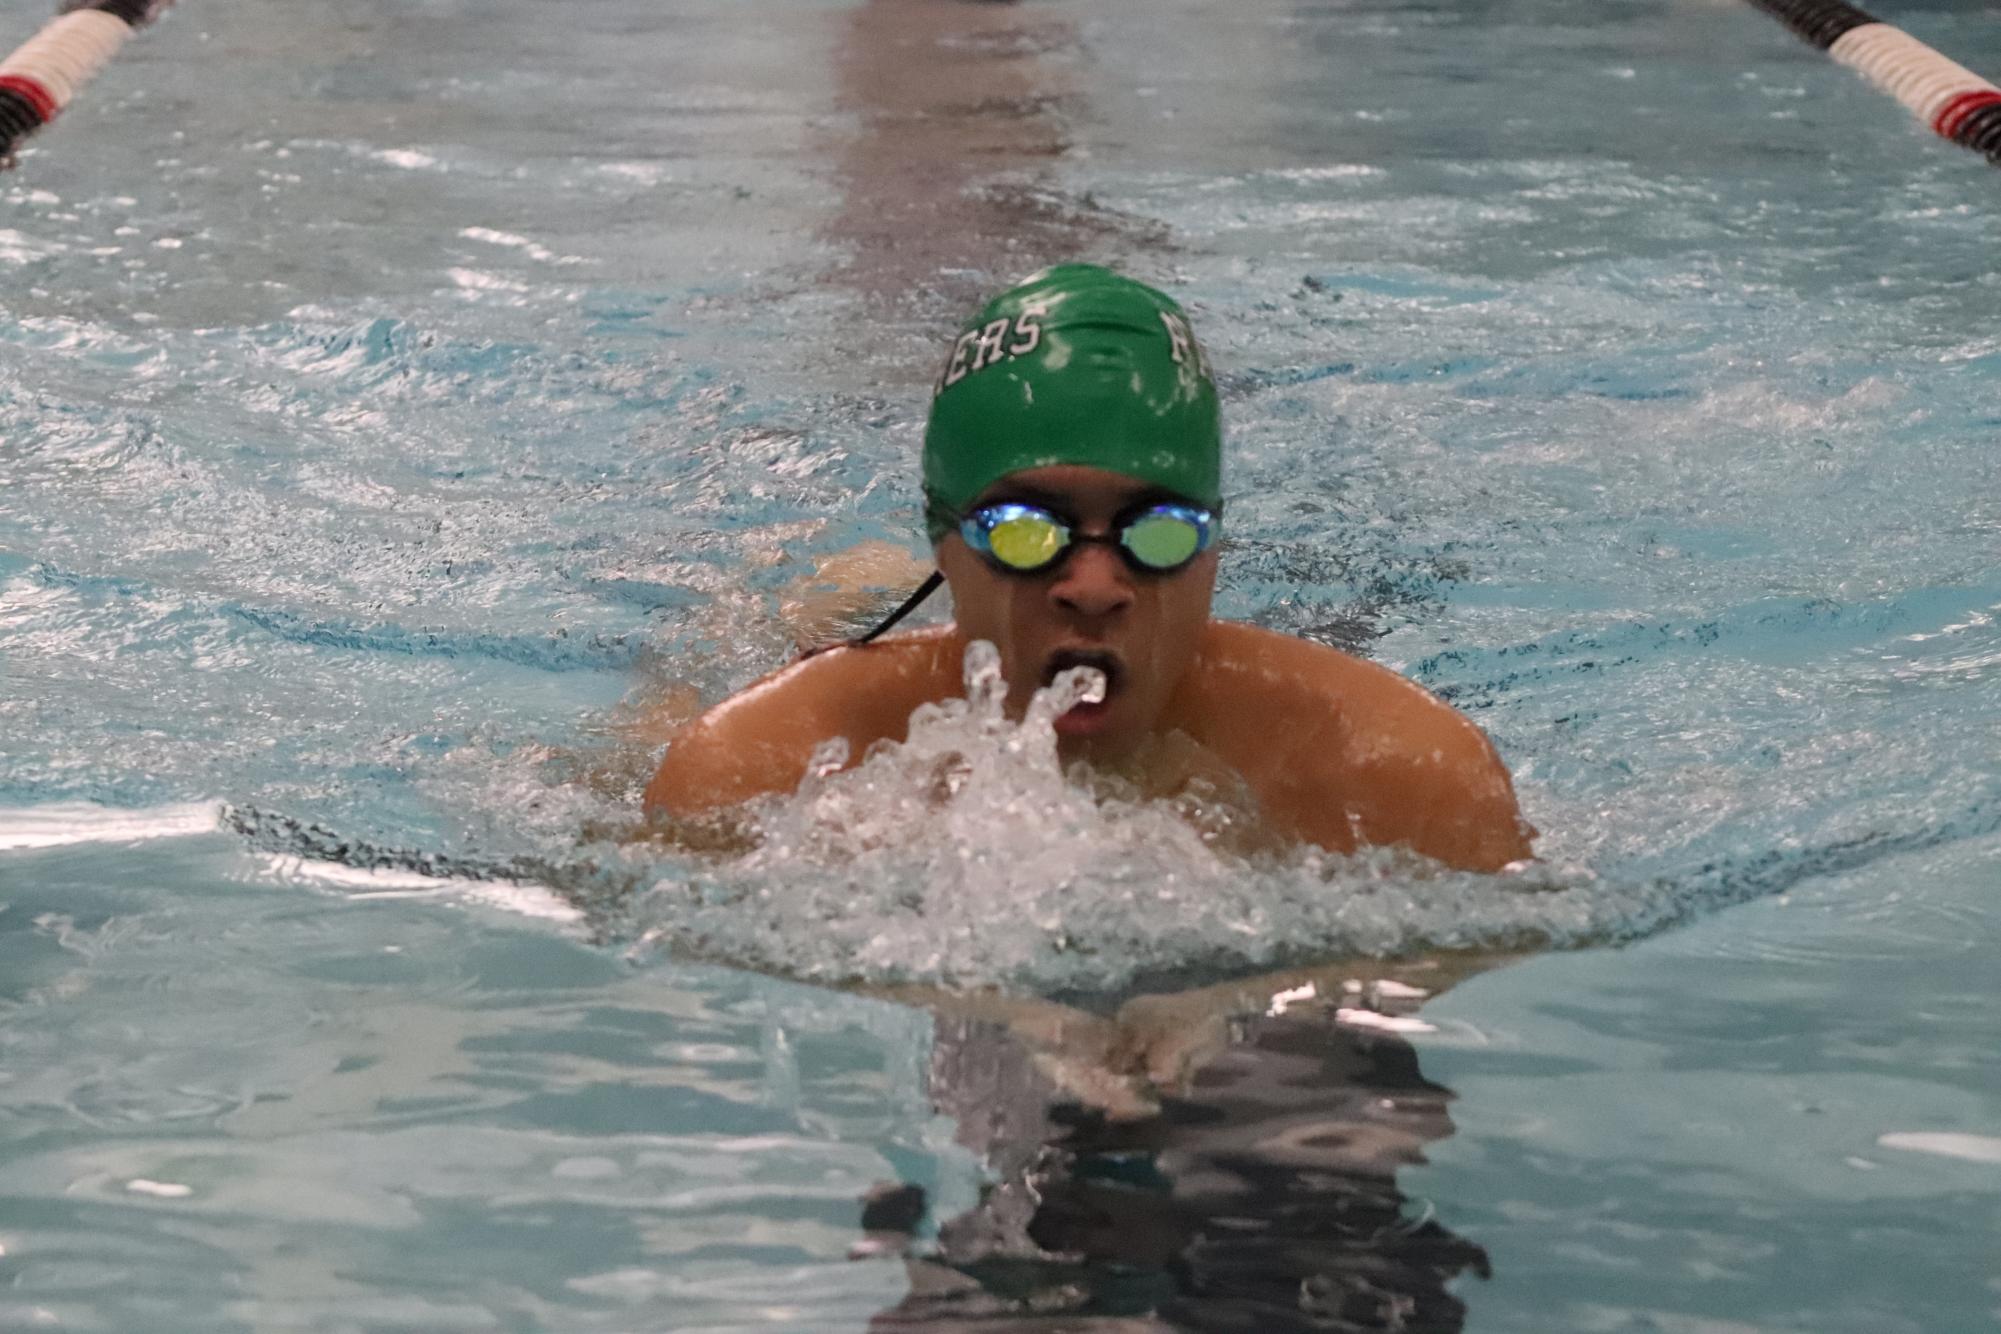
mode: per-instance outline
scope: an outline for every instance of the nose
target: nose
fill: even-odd
[[[1079,546],[1071,552],[1049,590],[1052,601],[1060,608],[1074,615],[1089,618],[1101,618],[1114,615],[1131,605],[1135,595],[1130,572],[1108,545],[1093,543]]]

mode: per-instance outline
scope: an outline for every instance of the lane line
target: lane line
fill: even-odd
[[[53,121],[120,50],[135,29],[149,23],[174,0],[71,0],[36,34],[0,62],[0,171],[14,165],[14,152],[29,135]]]
[[[2001,166],[2001,88],[1894,26],[1839,0],[1748,0],[1775,17],[1805,41],[1827,52],[1833,60],[1856,70],[1878,88],[1892,95],[1940,137],[1985,155],[1992,162]]]

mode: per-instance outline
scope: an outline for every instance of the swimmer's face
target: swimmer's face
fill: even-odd
[[[1008,710],[1018,717],[1035,691],[1066,667],[1085,662],[1105,669],[1109,691],[1103,704],[1080,706],[1058,720],[1059,746],[1065,757],[1115,762],[1155,732],[1193,657],[1209,617],[1217,565],[1215,547],[1173,573],[1136,571],[1109,544],[1076,544],[1052,569],[1027,575],[995,569],[953,532],[937,543],[937,558],[953,595],[958,630],[964,638],[995,643],[1009,687]],[[985,489],[974,505],[1014,501],[1042,506],[1068,519],[1084,535],[1105,535],[1118,514],[1144,502],[1175,499],[1144,482],[1100,469],[1064,464],[1014,473]]]

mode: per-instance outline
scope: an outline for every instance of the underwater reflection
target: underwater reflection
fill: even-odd
[[[1412,1045],[1396,1035],[1337,1023],[1331,1008],[1297,1008],[1236,1022],[1227,1045],[1197,1066],[1182,1093],[1141,1116],[1108,1117],[1060,1091],[1036,1057],[997,1021],[939,1016],[931,1071],[932,1101],[957,1122],[959,1140],[985,1157],[994,1179],[977,1208],[940,1223],[935,1250],[907,1261],[912,1291],[870,1324],[878,1331],[1016,1330],[1062,1331],[1458,1331],[1466,1308],[1447,1287],[1457,1275],[1490,1273],[1485,1250],[1446,1228],[1396,1186],[1398,1168],[1423,1161],[1423,1145],[1451,1135],[1450,1091],[1422,1077]],[[864,1251],[897,1247],[922,1218],[922,1192],[907,1186],[880,1189],[863,1204]]]
[[[1037,267],[1076,245],[1061,212],[1035,188],[1039,176],[1069,145],[1060,109],[1074,93],[1052,56],[1068,53],[1078,39],[1069,21],[998,5],[939,4],[932,0],[867,0],[842,16],[833,51],[837,105],[853,119],[852,131],[830,141],[840,203],[824,234],[845,258],[837,280],[872,302],[902,303],[946,280],[958,305],[981,281],[966,269]]]
[[[821,135],[836,199],[818,234],[832,252],[825,280],[858,297],[876,344],[908,321],[922,332],[896,355],[910,359],[897,374],[900,385],[936,374],[934,337],[1002,281],[1088,254],[1158,252],[1168,247],[1166,229],[1065,189],[1060,167],[1075,148],[1075,124],[1093,114],[1085,34],[1075,20],[1045,7],[921,0],[864,0],[839,14],[832,35],[834,94],[840,117]],[[854,349],[844,341],[840,353],[852,380]]]

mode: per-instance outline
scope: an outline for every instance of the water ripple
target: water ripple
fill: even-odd
[[[365,625],[328,618],[311,619],[283,611],[230,606],[224,612],[259,629],[295,643],[353,651],[418,656],[485,658],[548,671],[629,669],[640,657],[642,643],[623,635],[591,635],[572,639],[562,627],[547,637],[440,631],[384,625]]]

